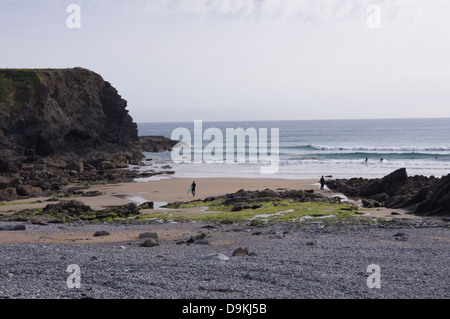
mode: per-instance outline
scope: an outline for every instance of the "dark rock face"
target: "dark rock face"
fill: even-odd
[[[91,152],[95,149],[110,151],[120,151],[122,147],[130,146],[131,142],[137,141],[137,127],[126,109],[127,102],[120,97],[114,88],[97,74],[88,70],[77,68],[62,70],[32,70],[28,71],[0,70],[0,76],[7,82],[16,84],[9,89],[9,101],[6,97],[0,101],[1,109],[1,117],[0,128],[7,136],[6,143],[15,146],[11,149],[18,155],[25,156],[48,156],[60,153],[72,152],[79,155]],[[23,100],[24,105],[18,105],[17,101],[21,96],[21,86],[25,86],[28,91],[27,99]]]
[[[368,179],[358,178],[329,180],[326,185],[332,190],[341,192],[347,196],[363,198],[363,203],[369,207],[376,207],[383,206],[389,208],[398,208],[407,209],[419,215],[438,216],[446,216],[450,215],[450,175],[442,178],[419,176],[408,177],[406,170],[405,168],[397,170],[381,179]]]
[[[129,115],[126,109],[127,103],[110,84],[102,79],[100,75],[82,68],[56,70],[0,70],[0,76],[3,93],[0,97],[0,129],[3,133],[2,144],[2,150],[8,149],[6,156],[2,158],[0,168],[2,172],[10,172],[12,167],[18,162],[10,160],[19,159],[26,162],[33,162],[39,158],[60,155],[70,156],[72,154],[88,158],[90,162],[94,163],[105,158],[105,154],[110,154],[116,161],[139,160],[141,155],[132,145],[137,141],[137,126]]]
[[[162,136],[140,136],[138,144],[139,144],[139,148],[144,152],[159,152],[170,151],[178,142],[179,141],[174,141]]]
[[[423,195],[426,199],[419,204],[415,209],[414,213],[418,215],[433,216],[435,215],[450,216],[450,175],[447,175],[438,182],[436,184],[433,191],[429,191],[426,195]]]
[[[0,200],[11,200],[25,196],[35,196],[49,190],[57,190],[75,179],[82,180],[110,180],[119,174],[117,169],[130,164],[137,165],[143,159],[142,146],[151,149],[169,149],[173,140],[161,138],[142,138],[145,142],[140,141],[136,124],[126,110],[127,103],[109,83],[103,80],[101,76],[91,71],[81,68],[72,69],[38,69],[32,70],[0,69]]]
[[[403,187],[408,181],[408,176],[405,168],[400,168],[402,169],[397,170],[378,181],[374,181],[368,184],[360,190],[360,195],[366,197],[375,195],[381,193],[391,194],[395,194],[399,188]]]

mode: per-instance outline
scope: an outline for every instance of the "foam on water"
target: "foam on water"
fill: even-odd
[[[275,175],[261,175],[261,168],[264,164],[235,163],[229,164],[211,164],[201,163],[173,164],[170,152],[160,153],[145,153],[146,157],[151,157],[156,168],[167,164],[171,165],[176,177],[234,177],[317,178],[324,175],[340,178],[363,177],[367,178],[382,177],[399,168],[406,168],[409,175],[442,176],[450,173],[450,119],[406,119],[404,120],[347,120],[325,121],[284,121],[262,122],[223,122],[203,123],[203,128],[216,127],[223,131],[227,128],[280,128],[279,145],[279,169]],[[181,127],[192,129],[193,123],[154,123],[150,124],[139,124],[139,135],[158,135],[165,134],[168,138],[174,128]],[[142,181],[168,178],[161,176],[156,176]],[[205,146],[209,141],[203,141]]]

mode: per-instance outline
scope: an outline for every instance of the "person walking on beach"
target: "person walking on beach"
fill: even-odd
[[[322,186],[319,188],[323,190],[325,185],[325,180],[323,175],[320,180],[320,185]]]
[[[193,196],[195,196],[196,190],[196,183],[194,180],[191,186],[191,192]]]

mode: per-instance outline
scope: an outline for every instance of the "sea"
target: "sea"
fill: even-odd
[[[185,148],[177,153],[168,152],[158,153],[145,153],[145,157],[152,160],[148,162],[156,169],[169,166],[175,174],[171,176],[189,178],[220,177],[311,179],[318,179],[322,176],[329,178],[380,178],[400,168],[406,168],[408,176],[419,175],[439,177],[450,174],[450,118],[436,118],[432,119],[398,119],[304,120],[272,121],[201,122],[201,131],[195,122],[159,123],[138,123],[139,136],[160,135],[182,141]],[[248,137],[243,145],[233,138],[235,145],[245,146],[245,161],[236,161],[225,161],[225,154],[233,149],[225,146],[231,140],[225,139],[227,129],[235,130],[240,128],[247,132],[258,132],[257,141]],[[264,135],[267,140],[267,152],[277,158],[277,168],[269,173],[262,173],[262,167],[267,167],[270,163],[262,161],[250,161],[249,149],[264,140]],[[194,146],[199,134],[202,142],[201,148],[195,147],[197,153],[216,155],[215,151],[211,152],[213,140],[218,149],[223,143],[223,161],[210,162],[198,157],[194,162]],[[214,137],[203,135],[210,130],[223,133]],[[174,138],[174,133],[180,131],[188,134]],[[271,145],[279,147],[272,153]],[[176,159],[184,155],[182,163]],[[234,153],[238,152],[238,146],[234,146]],[[272,128],[279,132],[272,134]]]

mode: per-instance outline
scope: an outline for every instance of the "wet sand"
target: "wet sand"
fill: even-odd
[[[195,197],[187,193],[192,181],[191,179],[179,178],[170,178],[166,179],[144,182],[138,182],[98,185],[92,186],[88,188],[79,188],[85,191],[99,191],[104,195],[92,197],[77,197],[76,199],[90,206],[95,210],[100,210],[108,207],[128,204],[132,202],[140,204],[146,201],[152,201],[158,203],[170,203],[180,201],[189,201],[199,199],[204,199],[211,196],[218,196],[236,192],[241,189],[250,190],[263,190],[267,188],[274,190],[289,189],[298,189],[302,190],[309,189],[318,189],[318,182],[313,180],[268,179],[226,178],[209,178],[197,179],[197,191]],[[44,207],[49,203],[43,202],[49,198],[36,198],[34,199],[22,200],[14,201],[8,204],[18,204],[16,205],[0,206],[0,213],[6,213],[11,209],[18,211],[28,208],[35,208]],[[40,200],[44,203],[39,203],[29,204]]]
[[[154,201],[155,209],[149,211],[170,211],[170,209],[160,208],[161,205],[178,201],[188,201],[227,194],[236,192],[241,189],[250,190],[262,190],[267,188],[272,190],[311,189],[329,196],[338,195],[328,190],[320,190],[318,181],[310,180],[243,178],[207,178],[197,179],[197,192],[195,197],[187,192],[193,180],[182,178],[171,178],[154,181],[125,183],[92,186],[84,189],[84,191],[99,191],[103,195],[92,197],[76,197],[72,198],[87,204],[94,210],[101,210],[112,206],[125,205],[129,203],[140,204],[147,201]],[[99,237],[93,237],[94,227],[79,226],[75,227],[60,226],[52,227],[43,227],[28,224],[26,232],[16,232],[6,231],[0,232],[0,244],[5,243],[95,243],[118,242],[136,239],[142,230],[135,225],[131,228],[125,228],[116,231],[111,236]],[[42,208],[49,204],[48,198],[36,198],[12,202],[5,206],[0,206],[0,214],[6,214],[26,209],[37,209]],[[380,208],[376,209],[366,210],[366,215],[378,218],[398,218],[421,219],[421,217],[407,214],[402,210]],[[203,211],[201,207],[185,209],[185,213],[194,214],[201,214]],[[174,227],[169,233],[162,231],[163,237],[174,237]],[[180,223],[175,236],[179,236],[185,226]],[[399,215],[391,215],[394,211]],[[62,201],[69,198],[61,198]]]

